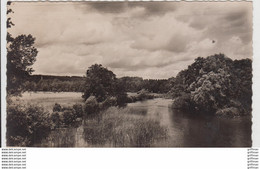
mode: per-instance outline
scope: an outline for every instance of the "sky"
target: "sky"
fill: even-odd
[[[205,57],[219,53],[223,53],[232,59],[237,59],[252,58],[252,2],[15,2],[10,6],[15,13],[9,14],[15,26],[7,30],[15,37],[21,34],[31,34],[36,38],[35,45],[39,52],[36,61],[33,66],[34,74],[81,76],[85,75],[87,68],[96,63],[100,64],[112,71],[119,77],[126,76],[138,76],[147,79],[164,79],[176,76],[178,72],[186,68],[193,63],[195,58],[199,57]]]

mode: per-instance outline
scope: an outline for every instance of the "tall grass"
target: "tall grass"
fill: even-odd
[[[41,144],[34,145],[37,147],[74,147],[76,142],[75,137],[76,139],[76,128],[60,128],[53,130],[50,135],[46,139],[42,140]]]
[[[158,121],[152,119],[148,119],[143,116],[138,115],[132,111],[135,109],[122,109],[111,107],[99,116],[89,119],[85,119],[84,130],[84,135],[87,142],[93,146],[119,147],[149,147],[153,145],[156,140],[166,139],[167,135],[167,130],[164,126],[163,128]]]

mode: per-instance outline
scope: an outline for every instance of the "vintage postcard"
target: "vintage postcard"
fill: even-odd
[[[253,35],[253,2],[159,2],[86,2],[8,2],[7,6],[6,79],[6,119],[5,142],[6,146],[15,147],[252,147],[252,89]]]

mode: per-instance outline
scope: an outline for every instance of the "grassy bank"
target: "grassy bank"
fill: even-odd
[[[151,119],[147,119],[137,113],[133,112],[135,110],[126,108],[127,109],[120,109],[113,107],[111,107],[99,116],[98,116],[85,120],[84,128],[84,132],[85,140],[89,143],[94,146],[117,147],[147,147],[152,146],[155,141],[162,139],[166,139],[167,135],[167,129],[161,126],[159,122]]]

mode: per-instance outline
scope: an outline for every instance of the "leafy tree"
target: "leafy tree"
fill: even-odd
[[[179,104],[187,107],[183,109],[196,110],[200,112],[223,114],[233,115],[250,114],[251,110],[252,84],[252,61],[249,59],[236,60],[234,61],[227,57],[223,54],[217,54],[204,58],[200,57],[196,59],[194,63],[187,67],[189,68],[181,71],[173,81],[173,87],[170,92],[174,95],[179,103],[172,106],[180,108]]]
[[[35,39],[32,35],[20,35],[14,38],[12,36],[10,33],[7,33],[7,93],[13,95],[19,95],[22,90],[22,85],[24,81],[33,71],[32,67],[31,67],[36,60],[36,57],[38,52],[36,48],[34,47]],[[7,28],[12,28],[10,27],[14,25],[9,17],[7,20]],[[7,14],[14,12],[10,9],[7,9]],[[11,6],[11,2],[8,2],[7,6]]]
[[[85,91],[83,96],[82,96],[86,101],[90,96],[94,96],[97,100],[97,102],[103,102],[108,98],[112,97],[116,97],[117,103],[117,105],[121,106],[125,104],[126,102],[127,96],[126,94],[124,85],[121,80],[117,79],[115,74],[111,71],[99,64],[94,64],[87,70],[86,77]]]
[[[223,108],[225,105],[229,103],[230,95],[229,93],[231,88],[232,88],[230,79],[226,72],[222,69],[221,68],[217,74],[212,71],[204,75],[196,82],[195,82],[190,85],[191,95],[191,100],[194,104],[198,110],[202,110],[209,113],[215,113],[219,108]]]
[[[32,37],[32,35],[19,35],[19,36],[13,39],[10,43],[7,49],[7,88],[8,94],[20,94],[18,93],[22,91],[22,84],[27,77],[34,71],[31,67],[36,60],[37,53],[38,53],[37,49],[33,46],[34,44],[35,38]]]
[[[100,102],[104,101],[108,96],[112,96],[116,94],[115,93],[114,87],[116,79],[116,75],[111,71],[99,64],[95,64],[90,67],[89,68],[86,73],[86,80],[85,91],[83,97],[86,100],[92,95],[96,97],[97,101]]]

